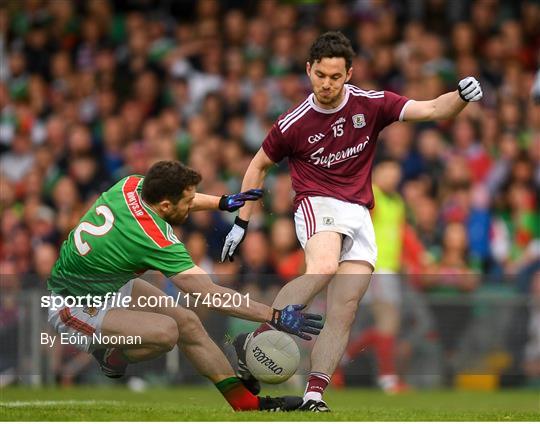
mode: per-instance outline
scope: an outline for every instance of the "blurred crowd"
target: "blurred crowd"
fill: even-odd
[[[119,179],[133,173],[144,174],[154,161],[178,158],[204,175],[198,191],[217,195],[239,191],[245,169],[277,116],[302,101],[311,90],[304,66],[311,42],[325,30],[340,30],[350,38],[356,53],[351,83],[365,89],[388,90],[422,101],[455,89],[458,80],[472,74],[481,82],[485,96],[479,104],[470,104],[456,120],[421,124],[395,123],[380,134],[377,161],[390,158],[401,165],[401,177],[397,190],[405,203],[407,219],[404,233],[402,273],[429,274],[435,278],[412,279],[418,290],[433,293],[472,293],[491,281],[509,282],[514,292],[531,293],[533,277],[540,267],[540,107],[530,100],[530,90],[540,62],[540,5],[539,1],[455,0],[257,1],[173,0],[7,0],[0,12],[0,197],[1,225],[0,264],[2,275],[18,275],[17,287],[41,286],[57,257],[59,246],[97,196]],[[295,238],[290,180],[286,162],[273,169],[266,183],[267,194],[252,219],[238,261],[219,264],[222,243],[234,216],[218,212],[192,213],[188,224],[176,229],[197,263],[225,284],[263,293],[269,300],[281,284],[303,272],[303,254]],[[540,377],[540,346],[536,346],[534,368]],[[0,319],[10,319],[4,303]]]

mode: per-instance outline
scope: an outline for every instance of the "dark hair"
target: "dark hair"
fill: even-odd
[[[143,181],[142,194],[142,198],[147,202],[152,204],[157,203],[163,200],[169,200],[176,204],[182,197],[184,190],[190,187],[195,186],[201,181],[202,177],[198,172],[184,165],[178,161],[159,161],[151,167]]]
[[[323,34],[318,37],[311,47],[310,50],[308,62],[311,64],[324,58],[341,57],[345,59],[347,71],[352,65],[352,61],[354,53],[349,39],[340,32],[336,31],[331,31]]]

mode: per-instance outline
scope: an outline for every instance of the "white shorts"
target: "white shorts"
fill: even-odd
[[[391,271],[381,270],[377,270],[372,276],[370,284],[361,302],[369,303],[376,302],[391,303],[389,304],[399,305],[402,297],[401,290],[401,276]]]
[[[297,237],[304,249],[308,240],[316,233],[326,231],[336,232],[344,235],[340,258],[340,262],[351,260],[360,260],[368,262],[375,268],[377,257],[377,249],[374,230],[369,211],[365,206],[346,202],[332,198],[315,196],[303,199],[295,213],[295,221]]]
[[[101,335],[101,329],[104,317],[108,311],[118,307],[114,305],[106,305],[102,308],[86,307],[62,307],[54,310],[49,306],[48,315],[48,322],[59,335],[65,334],[65,339],[81,350],[90,353],[102,347],[93,343],[93,334],[97,336]],[[131,296],[134,280],[130,280],[123,286],[119,290],[118,295],[120,299],[126,296]],[[116,300],[114,304],[119,304]],[[71,341],[76,341],[75,343],[71,343]]]

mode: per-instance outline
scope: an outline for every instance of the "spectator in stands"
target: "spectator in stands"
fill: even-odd
[[[432,306],[432,312],[435,318],[438,335],[445,351],[449,356],[453,355],[458,346],[459,340],[471,319],[471,307],[466,300],[461,302],[457,295],[470,293],[476,289],[481,280],[478,274],[473,270],[468,262],[468,241],[466,228],[462,223],[452,222],[446,226],[443,234],[441,258],[437,265],[435,274],[423,276],[422,280],[425,292],[446,295],[449,299],[453,298],[457,301],[446,304],[436,304]]]

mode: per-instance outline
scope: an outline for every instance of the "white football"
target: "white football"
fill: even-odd
[[[246,364],[253,376],[264,383],[275,384],[281,383],[289,379],[296,371],[298,367],[300,359],[300,354],[299,349],[295,341],[288,334],[275,330],[270,330],[259,334],[250,340],[247,347],[246,356]]]

